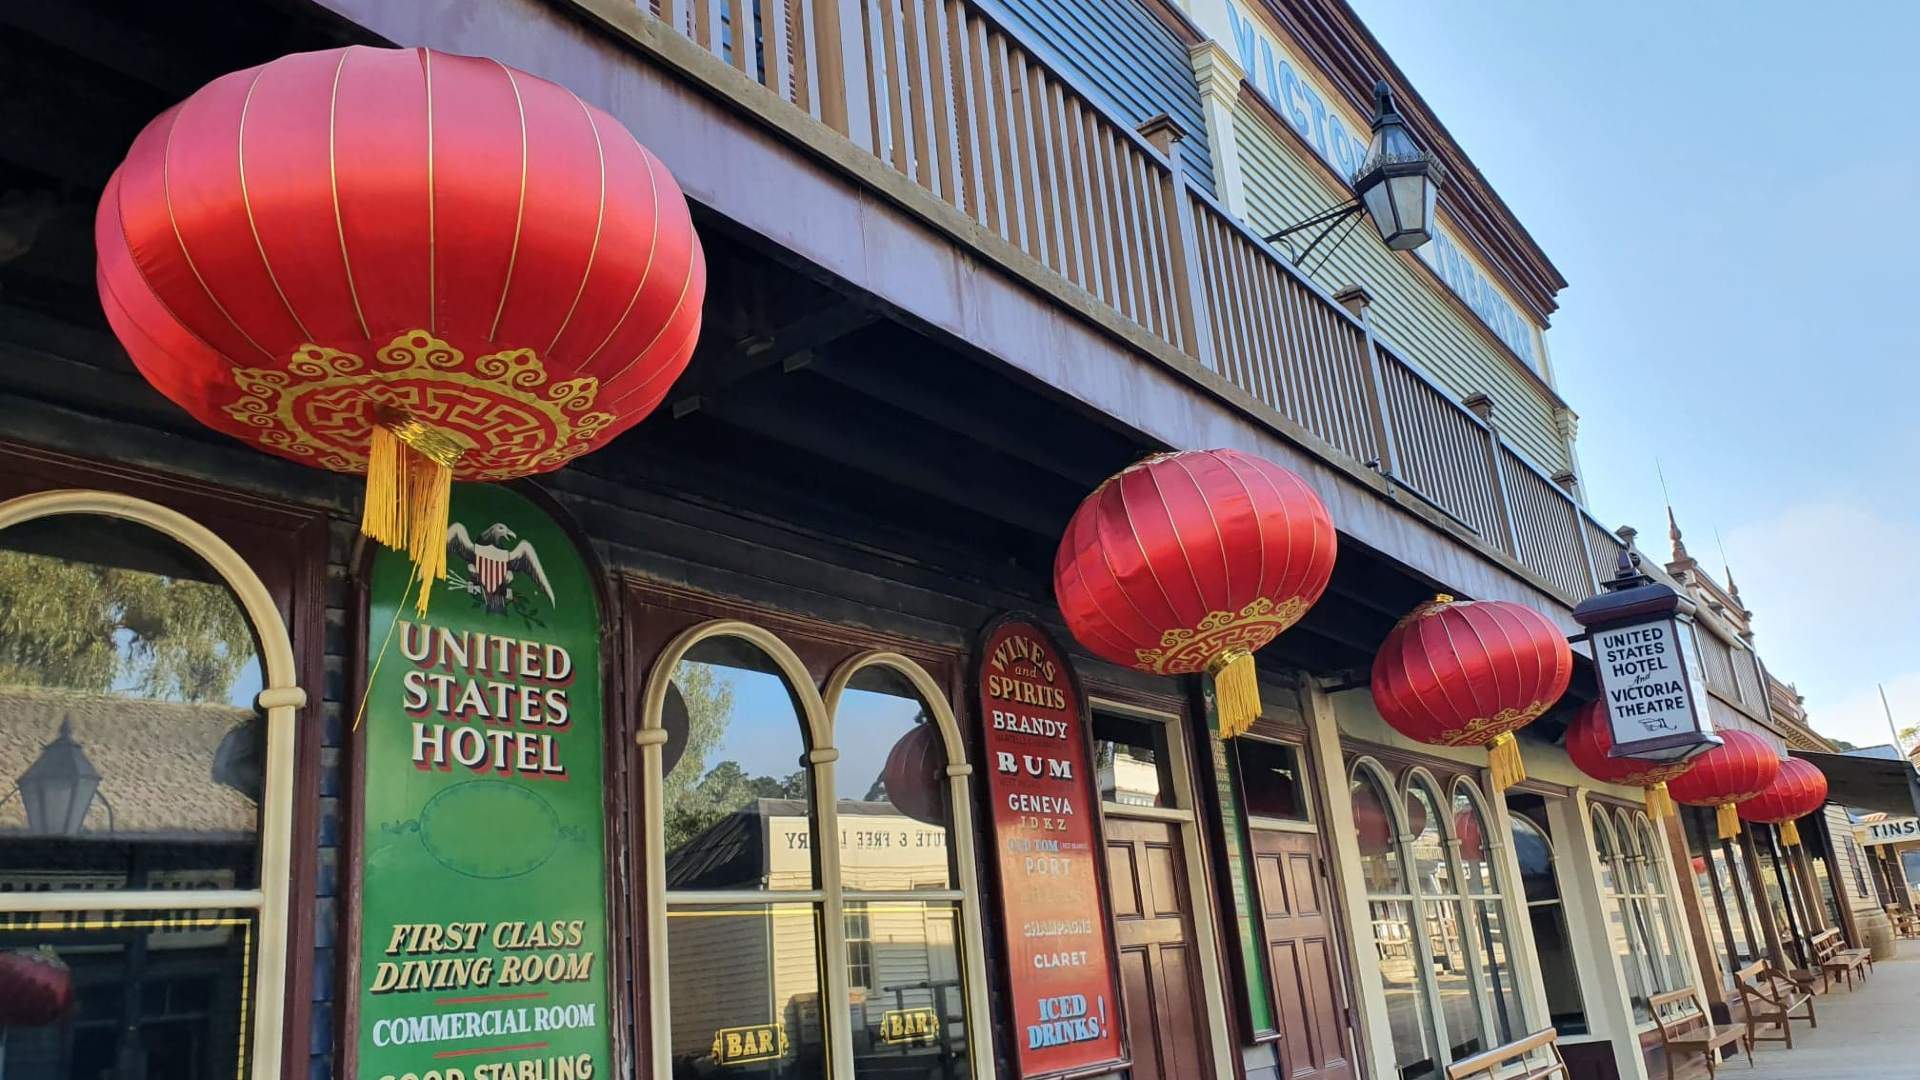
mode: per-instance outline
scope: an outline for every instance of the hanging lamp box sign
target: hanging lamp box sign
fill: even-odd
[[[1595,663],[1613,737],[1612,756],[1657,756],[1660,752],[1700,745],[1700,735],[1711,733],[1712,724],[1704,692],[1706,682],[1690,627],[1671,617],[1648,622],[1623,624],[1593,631],[1591,638]]]
[[[1628,547],[1620,549],[1614,577],[1603,584],[1603,592],[1576,605],[1572,618],[1587,629],[1600,694],[1613,738],[1609,756],[1678,763],[1721,746],[1713,731],[1706,693],[1707,682],[1694,633],[1694,603],[1670,585],[1643,573],[1639,554]]]

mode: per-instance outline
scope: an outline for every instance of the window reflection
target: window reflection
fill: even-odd
[[[264,726],[252,704],[262,685],[258,650],[244,611],[216,573],[181,544],[143,525],[90,515],[62,515],[0,531],[0,867],[0,891],[127,888],[224,889],[257,885],[258,809],[263,774]]]
[[[954,902],[868,901],[848,904],[850,1016],[854,1040],[854,1072],[857,1077],[889,1078],[905,1076],[928,1080],[958,1080],[971,1074],[959,956],[958,907]]]
[[[205,911],[160,913],[61,913],[0,915],[0,960],[11,995],[0,1001],[0,1074],[11,1080],[95,1080],[102,1077],[139,1077],[145,1080],[200,1080],[247,1075],[246,1038],[250,988],[258,981],[253,966],[255,920],[247,913]]]
[[[1362,861],[1362,876],[1369,894],[1369,915],[1395,1054],[1397,1074],[1402,1080],[1423,1080],[1437,1075],[1431,1033],[1432,1027],[1422,974],[1421,945],[1415,939],[1414,907],[1400,860],[1401,817],[1392,811],[1388,792],[1371,769],[1357,769],[1350,782],[1350,795]],[[1429,823],[1423,815],[1411,824],[1415,833],[1422,833]]]
[[[674,1080],[704,1080],[721,1077],[761,1080],[808,1080],[825,1075],[826,1054],[820,995],[820,928],[814,904],[765,904],[733,907],[676,907],[667,913],[670,957],[671,1053]]]
[[[1158,807],[1170,806],[1172,788],[1165,737],[1165,724],[1110,714],[1095,714],[1092,721],[1094,758],[1102,800],[1124,805]]]
[[[902,674],[879,664],[862,668],[839,698],[834,715],[835,746],[841,751],[835,773],[843,885],[850,890],[893,891],[951,888],[953,881],[947,819],[944,745],[928,708]]]
[[[671,765],[662,784],[668,889],[809,889],[815,880],[802,717],[788,686],[769,657],[750,642],[735,637],[717,637],[698,642],[676,668],[662,725],[669,732],[663,755]]]

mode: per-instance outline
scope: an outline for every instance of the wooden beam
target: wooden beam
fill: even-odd
[[[870,309],[843,302],[808,313],[776,329],[741,337],[711,355],[697,354],[689,368],[690,375],[670,396],[673,415],[678,419],[708,406],[721,392],[761,372],[782,366],[789,373],[807,365],[818,350],[875,322],[880,317]]]

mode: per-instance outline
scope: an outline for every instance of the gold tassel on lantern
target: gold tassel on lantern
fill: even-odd
[[[1716,815],[1719,839],[1730,840],[1738,837],[1740,830],[1740,822],[1736,804],[1731,802],[1718,804]]]
[[[1233,738],[1249,730],[1261,711],[1256,668],[1251,652],[1243,649],[1231,649],[1217,657],[1208,665],[1208,671],[1214,680],[1220,737],[1224,739]]]
[[[1488,746],[1491,787],[1496,791],[1502,791],[1514,784],[1527,779],[1524,763],[1517,740],[1511,732],[1502,732]]]
[[[1789,820],[1780,827],[1780,837],[1782,845],[1786,847],[1800,846],[1801,842],[1796,820]]]
[[[1645,809],[1650,818],[1656,821],[1676,815],[1676,806],[1669,793],[1668,787],[1665,781],[1645,788]]]
[[[458,442],[411,418],[400,416],[373,424],[369,444],[366,493],[361,532],[374,541],[409,555],[421,585],[416,601],[416,615],[425,617],[432,586],[446,577],[446,548],[452,467],[463,451]]]

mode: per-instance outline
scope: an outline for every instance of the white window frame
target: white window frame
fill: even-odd
[[[649,1044],[653,1076],[671,1076],[671,994],[667,918],[669,904],[807,904],[819,912],[821,1011],[831,1077],[852,1080],[854,1065],[845,913],[846,893],[841,880],[839,844],[825,839],[839,836],[834,765],[840,755],[833,738],[833,720],[841,697],[860,670],[880,665],[903,676],[920,696],[941,736],[947,763],[949,826],[957,888],[900,893],[857,892],[855,902],[951,902],[957,907],[959,961],[963,974],[970,1069],[976,1080],[992,1080],[993,1046],[982,943],[970,792],[971,767],[952,707],[939,683],[919,664],[899,653],[869,650],[847,659],[834,671],[822,693],[797,655],[778,635],[743,619],[718,619],[692,626],[675,637],[656,660],[646,682],[636,740],[641,752],[640,828],[644,830],[648,885],[642,932],[646,935]],[[668,689],[681,661],[701,642],[728,637],[741,639],[771,659],[796,702],[806,751],[802,763],[808,772],[816,888],[796,891],[669,891],[665,887],[664,815],[662,761],[667,735],[661,724]]]
[[[1348,769],[1350,799],[1351,783],[1366,772],[1390,800],[1388,811],[1404,889],[1399,893],[1366,892],[1367,901],[1407,903],[1412,915],[1411,933],[1429,1025],[1425,1031],[1438,1075],[1452,1062],[1452,1042],[1437,981],[1432,976],[1434,959],[1427,931],[1427,903],[1459,904],[1469,984],[1486,1049],[1495,1045],[1498,1029],[1483,955],[1471,932],[1477,914],[1470,905],[1493,902],[1500,910],[1509,950],[1508,969],[1515,976],[1534,959],[1521,955],[1531,944],[1517,928],[1525,908],[1515,909],[1515,883],[1509,871],[1505,840],[1498,832],[1500,825],[1478,783],[1466,775],[1456,777],[1450,785],[1442,785],[1428,768],[1418,765],[1406,768],[1396,784],[1390,770],[1372,756],[1357,757]],[[1434,825],[1441,835],[1453,891],[1441,895],[1424,888],[1416,873],[1411,845],[1417,837],[1409,831],[1408,807],[1416,784],[1424,789],[1433,805]],[[1485,855],[1493,875],[1493,894],[1469,892],[1454,818],[1453,795],[1464,790],[1480,816]],[[1534,1005],[1530,993],[1516,980],[1512,997],[1519,1014],[1516,1025],[1523,1031],[1530,1029]]]
[[[257,639],[263,684],[255,702],[266,718],[266,751],[262,798],[259,805],[259,887],[251,889],[205,890],[90,890],[0,894],[0,913],[242,911],[253,913],[257,923],[253,960],[255,976],[250,1027],[249,1075],[257,1080],[279,1077],[283,1058],[296,714],[306,703],[306,692],[299,687],[290,634],[265,585],[235,550],[205,526],[171,508],[117,493],[83,490],[60,490],[31,494],[0,502],[0,531],[37,519],[74,515],[112,518],[143,525],[180,544],[209,565],[233,593]]]
[[[1600,878],[1603,888],[1602,901],[1620,913],[1630,956],[1649,999],[1656,994],[1693,985],[1687,968],[1686,943],[1675,936],[1680,929],[1674,913],[1672,891],[1665,872],[1665,855],[1653,833],[1651,821],[1644,812],[1595,801],[1589,805],[1589,828],[1594,831],[1596,863],[1607,862],[1609,873]],[[1652,1031],[1656,1021],[1650,1016],[1645,1020],[1633,1017],[1636,1032]],[[1664,932],[1670,951],[1658,948],[1658,935]],[[1629,999],[1629,1013],[1632,1017],[1633,1002]],[[1610,877],[1613,888],[1604,887]]]

